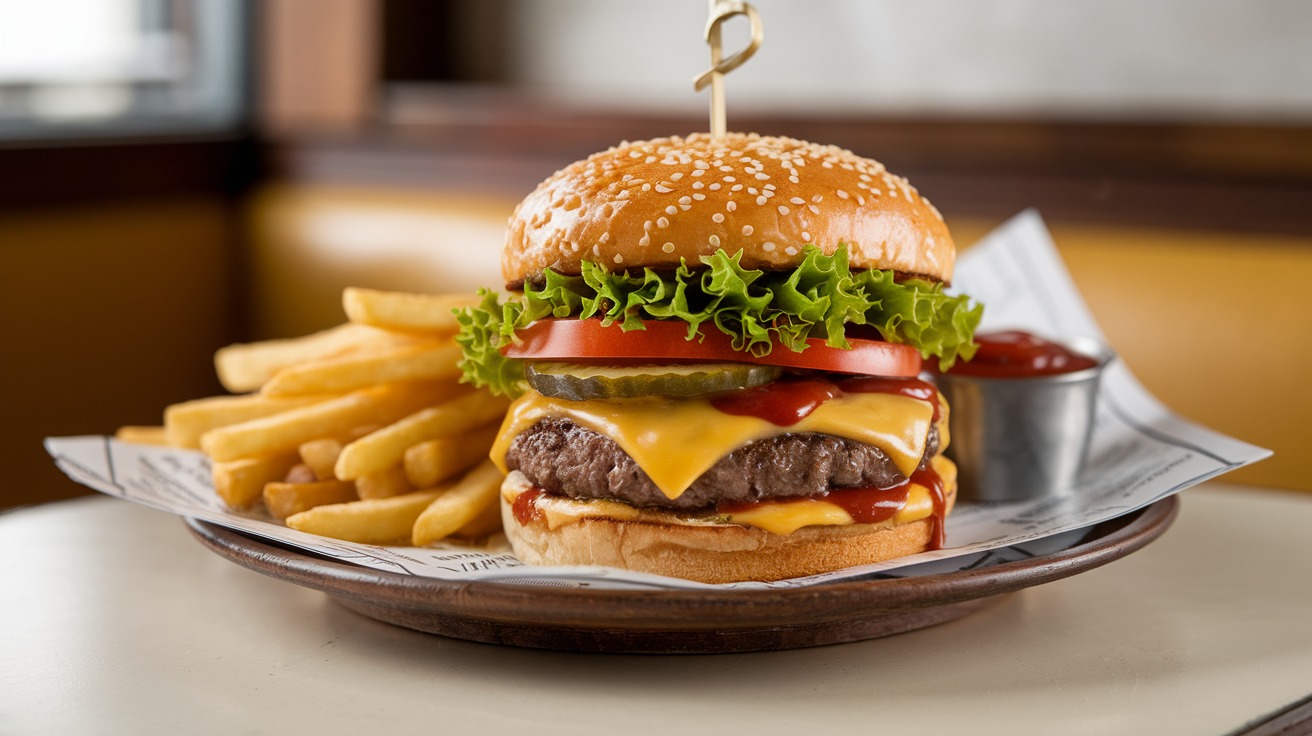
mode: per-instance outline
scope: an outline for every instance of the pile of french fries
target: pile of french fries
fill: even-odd
[[[215,491],[233,509],[263,503],[272,515],[294,529],[343,540],[373,544],[406,543],[424,547],[446,538],[479,539],[501,530],[498,496],[502,475],[486,458],[508,407],[507,399],[458,383],[460,350],[452,339],[458,328],[452,309],[477,303],[474,295],[420,295],[347,288],[342,296],[348,323],[305,337],[229,346],[218,351],[214,361],[223,386],[238,395],[204,398],[167,407],[163,427],[123,427],[119,439],[203,450],[211,458]]]

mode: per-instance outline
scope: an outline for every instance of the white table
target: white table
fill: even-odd
[[[216,557],[191,538],[178,518],[104,496],[34,507],[0,516],[0,734],[460,733],[464,734],[699,733],[807,734],[821,724],[849,732],[1001,734],[1225,734],[1268,716],[1312,694],[1312,496],[1213,484],[1186,491],[1176,526],[1147,548],[1110,566],[1012,596],[991,609],[945,625],[880,640],[786,652],[696,656],[619,656],[523,650],[452,640],[393,627],[350,613],[321,594],[261,576]],[[1286,718],[1307,717],[1307,703]]]

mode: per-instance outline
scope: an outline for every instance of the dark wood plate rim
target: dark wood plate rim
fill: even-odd
[[[614,590],[542,586],[479,581],[449,581],[364,568],[314,556],[208,522],[186,518],[187,527],[208,549],[246,568],[334,596],[373,606],[487,622],[528,626],[545,624],[586,628],[685,631],[826,624],[942,606],[1002,594],[1076,575],[1129,555],[1161,536],[1175,519],[1180,502],[1173,496],[1095,526],[1080,544],[1054,553],[982,568],[921,577],[843,581],[797,588],[757,590]]]

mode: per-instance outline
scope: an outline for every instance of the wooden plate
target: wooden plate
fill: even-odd
[[[1094,527],[1080,544],[1055,553],[982,568],[921,577],[846,581],[792,589],[752,590],[599,590],[484,582],[456,582],[380,571],[327,560],[196,519],[185,520],[192,533],[214,552],[251,570],[327,593],[345,607],[378,620],[421,631],[481,642],[573,651],[652,653],[711,653],[788,649],[876,638],[946,622],[989,606],[997,596],[1078,574],[1126,556],[1159,537],[1175,518],[1179,503],[1174,496]]]

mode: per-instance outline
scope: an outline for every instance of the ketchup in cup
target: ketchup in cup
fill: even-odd
[[[976,335],[979,349],[971,361],[960,361],[936,379],[951,409],[948,457],[958,464],[959,489],[965,499],[1009,503],[1063,494],[1074,487],[1085,462],[1093,430],[1100,371],[1109,361],[1111,351],[1094,339],[1070,339],[1075,349],[1020,330]]]
[[[980,348],[969,362],[959,361],[948,371],[953,374],[992,378],[1018,378],[1053,375],[1080,371],[1095,367],[1099,363],[1094,359],[1076,352],[1060,344],[1046,340],[1024,331],[1005,331],[974,336]]]

